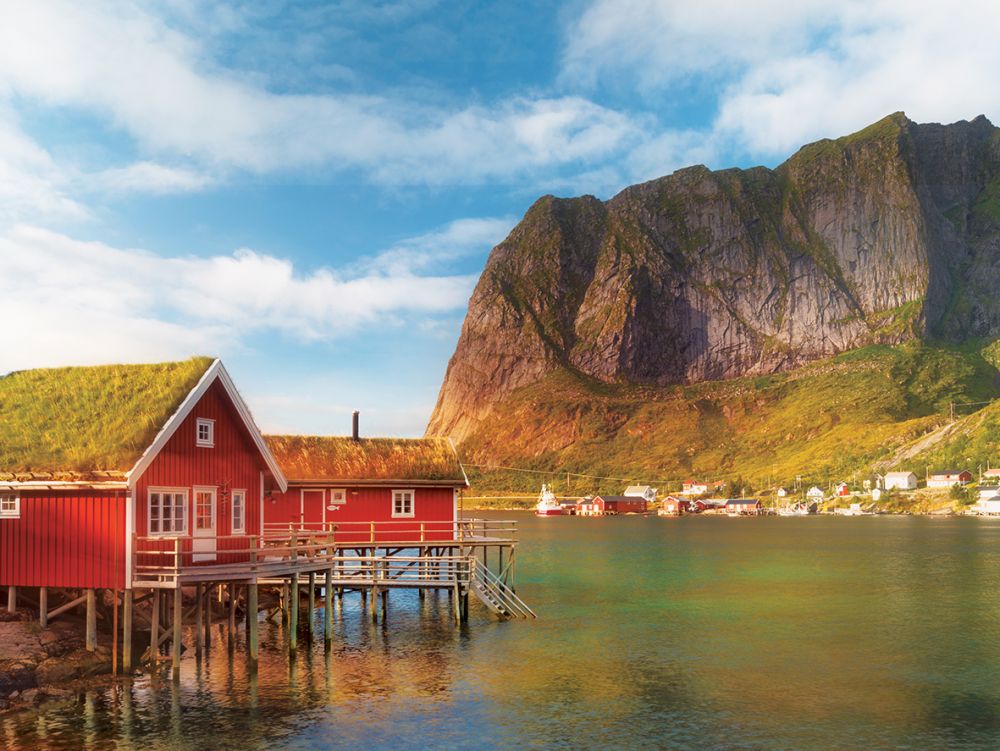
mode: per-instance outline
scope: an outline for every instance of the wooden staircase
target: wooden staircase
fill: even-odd
[[[521,600],[513,590],[483,564],[475,555],[470,556],[471,572],[469,584],[470,588],[487,607],[502,618],[537,618],[536,614]]]

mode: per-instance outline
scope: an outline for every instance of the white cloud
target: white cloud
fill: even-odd
[[[210,185],[212,181],[209,176],[184,168],[177,168],[146,161],[141,161],[122,167],[108,169],[98,173],[86,176],[86,181],[93,187],[115,193],[131,193],[138,192],[160,194],[195,191],[200,190]]]
[[[995,32],[1000,26],[1000,5],[982,0],[950,4],[919,0],[847,0],[839,3],[718,0],[690,3],[679,0],[594,0],[568,30],[563,60],[563,80],[579,84],[626,84],[650,98],[663,96],[678,82],[704,89],[706,97],[717,98],[717,118],[704,128],[703,140],[732,152],[742,149],[759,158],[783,156],[809,140],[850,133],[894,111],[905,110],[913,120],[950,122],[984,113],[995,120],[1000,113],[1000,51]],[[668,145],[678,134],[664,133]]]
[[[428,235],[399,247],[417,249],[413,255],[374,265],[363,271],[339,271],[325,267],[305,274],[289,261],[243,248],[229,256],[165,258],[142,250],[116,248],[102,243],[81,241],[50,231],[20,224],[0,235],[0,317],[11,324],[0,354],[0,371],[45,365],[158,359],[238,350],[250,335],[269,330],[301,342],[330,340],[367,326],[420,323],[441,315],[452,315],[464,309],[476,279],[474,275],[419,275],[418,270],[433,251]],[[450,252],[459,252],[461,238],[482,242],[487,227],[502,228],[507,222],[471,221],[453,224],[437,235],[450,239]]]
[[[377,181],[391,184],[476,182],[512,178],[529,172],[603,159],[639,134],[627,116],[578,97],[520,98],[448,109],[371,96],[280,94],[263,89],[252,77],[218,67],[210,49],[137,6],[119,4],[26,0],[0,4],[0,88],[51,106],[71,107],[101,115],[132,137],[150,155],[190,158],[209,168],[272,171],[321,165],[361,170]]]
[[[371,259],[362,262],[361,268],[393,273],[421,270],[474,253],[487,251],[504,239],[518,221],[511,217],[499,218],[469,218],[452,221],[441,229],[402,241]]]

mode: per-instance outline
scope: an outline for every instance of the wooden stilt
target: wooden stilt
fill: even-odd
[[[85,646],[86,650],[91,652],[95,651],[97,645],[96,624],[96,590],[87,588],[86,593],[87,597],[86,604],[86,637]]]
[[[183,606],[182,590],[179,585],[174,591],[173,598],[173,610],[172,659],[173,677],[175,681],[179,680],[180,674],[180,665],[182,642],[182,628]]]
[[[332,577],[333,573],[332,569],[327,569],[325,573],[324,602],[324,642],[328,647],[332,640],[332,607],[333,603],[332,592]]]
[[[289,621],[289,586],[287,580],[282,580],[281,600],[282,622],[283,625],[287,626]]]
[[[461,623],[461,605],[460,601],[461,599],[459,585],[455,584],[453,591],[453,606],[456,623]]]
[[[204,597],[205,614],[204,625],[204,645],[206,652],[211,648],[212,603],[211,594],[212,583],[206,583]]]
[[[160,601],[161,593],[159,588],[153,588],[153,594],[151,616],[150,656],[155,661],[159,648],[159,628],[161,620],[160,615]]]
[[[370,613],[373,624],[378,622],[378,603],[379,591],[377,585],[373,585],[371,591],[370,604]]]
[[[255,580],[247,584],[248,637],[248,646],[250,661],[253,666],[256,666],[259,654],[258,631],[258,586]]]
[[[313,638],[313,627],[316,605],[315,591],[316,587],[316,577],[315,572],[309,572],[308,577],[308,583],[309,591],[308,598],[309,606],[307,624],[308,622],[308,640],[311,642]]]
[[[229,602],[229,623],[227,644],[230,651],[234,649],[235,645],[236,623],[237,591],[237,587],[236,583],[231,581],[228,586]]]
[[[16,586],[8,586],[8,602],[7,607],[8,613],[12,614],[16,612]]]
[[[133,589],[126,589],[123,598],[123,646],[122,669],[125,674],[131,673],[132,667],[133,635]]]
[[[118,642],[119,636],[118,632],[119,620],[119,593],[116,588],[113,593],[113,616],[112,633],[113,637],[112,646],[112,667],[113,676],[117,677],[118,673]]]
[[[195,586],[195,624],[194,628],[195,644],[195,653],[197,658],[201,658],[204,644],[203,637],[203,610],[202,606],[203,596],[203,586],[199,581]]]
[[[42,629],[47,628],[48,620],[48,596],[47,587],[39,587],[39,624]]]
[[[290,651],[294,653],[297,648],[297,641],[299,598],[299,594],[298,573],[292,573],[289,598],[288,632],[289,646]]]

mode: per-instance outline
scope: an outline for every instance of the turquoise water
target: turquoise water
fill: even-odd
[[[36,714],[0,717],[0,748],[233,749],[411,748],[968,749],[1000,748],[1000,520],[903,517],[813,518],[539,518],[516,514],[522,529],[517,565],[520,595],[541,615],[537,622],[497,622],[475,603],[467,626],[452,625],[446,594],[420,602],[415,593],[392,592],[386,624],[372,625],[352,595],[337,612],[333,651],[305,648],[290,664],[277,626],[264,626],[260,671],[252,678],[239,652],[233,661],[217,646],[203,663],[185,656],[180,685],[144,676],[127,685],[93,691],[78,701]]]

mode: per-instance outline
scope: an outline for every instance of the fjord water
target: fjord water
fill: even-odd
[[[998,748],[1000,739],[1000,521],[970,518],[872,517],[846,518],[537,518],[510,512],[522,526],[517,568],[520,595],[541,615],[538,621],[497,623],[477,604],[460,630],[451,623],[445,594],[420,603],[415,593],[392,592],[386,624],[372,625],[353,594],[337,610],[334,648],[304,646],[290,663],[279,626],[265,625],[259,675],[250,677],[240,650],[231,661],[219,629],[209,659],[184,658],[181,682],[144,677],[35,714],[0,717],[0,748],[112,748],[121,749],[524,748],[830,749],[863,748],[959,749]]]

